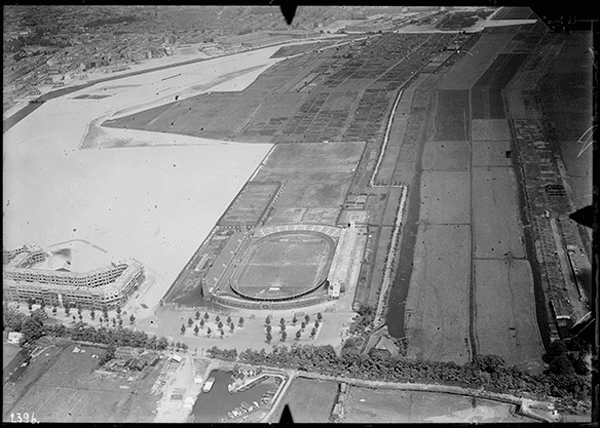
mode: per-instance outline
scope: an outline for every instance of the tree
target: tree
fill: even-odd
[[[287,333],[284,331],[282,331],[281,336],[281,341],[285,341],[287,337]]]
[[[99,366],[102,366],[114,358],[116,350],[116,346],[115,345],[111,343],[108,347],[107,352],[103,355],[102,356],[99,361]]]
[[[234,325],[235,327],[234,323],[231,323],[230,326],[230,332],[233,333],[234,331]]]
[[[266,339],[267,343],[270,343],[272,339],[272,336],[270,332],[268,331],[266,335]]]
[[[270,316],[267,316],[265,320],[265,322],[268,326],[269,324],[270,326],[271,322]]]
[[[53,306],[52,311],[53,314],[56,314],[57,312],[57,307],[55,306]]]
[[[26,343],[32,342],[38,339],[44,335],[43,327],[43,323],[38,319],[34,317],[27,317],[23,323],[22,327],[21,332],[24,336],[23,338]]]
[[[194,322],[193,322],[192,318],[189,318],[188,321],[188,326],[190,327],[192,326]]]
[[[103,306],[103,310],[102,308],[103,314],[105,319],[108,319],[109,317],[108,312],[108,308],[105,306]]]
[[[90,314],[91,319],[94,320],[95,318],[95,310],[93,309],[91,309]]]
[[[83,318],[82,314],[79,314],[79,319],[81,322]]]
[[[304,330],[306,326],[306,323],[303,321],[301,324],[301,328]]]
[[[222,321],[218,321],[218,323],[217,327],[220,329],[222,329],[223,325]]]
[[[136,319],[134,315],[132,313],[129,318],[131,324],[134,324]]]
[[[218,314],[215,318],[215,320],[217,323],[220,322],[220,317]]]
[[[280,327],[281,331],[284,332],[286,328],[285,324],[281,324]]]
[[[27,301],[28,305],[28,308],[31,312],[34,303],[34,299],[33,298],[29,298]]]
[[[314,327],[317,328],[318,328],[320,324],[318,320],[315,320]]]
[[[194,328],[194,333],[197,337],[199,330],[199,328],[197,324]]]
[[[77,304],[77,309],[78,315],[81,315],[82,313],[82,308],[80,304]]]
[[[183,324],[182,324],[181,328],[181,332],[182,336],[184,334],[186,330],[186,326]]]
[[[321,313],[319,313],[321,312],[317,313],[317,320],[321,321],[323,317]]]
[[[230,316],[228,316],[226,320],[227,325],[228,324],[231,324],[232,320]]]
[[[203,328],[205,324],[204,318],[203,320],[202,318],[199,322],[201,330],[202,328],[203,330]]]
[[[239,319],[239,325],[241,328],[244,323],[244,319],[245,318],[241,317]]]
[[[317,332],[316,328],[313,327],[312,331],[311,329],[310,337],[314,339],[315,336]]]
[[[224,335],[224,331],[222,328],[220,331],[220,338],[223,339]]]
[[[297,321],[298,321],[295,313],[292,320],[293,325],[296,325]]]
[[[206,312],[205,311],[204,318],[206,320],[208,320],[210,318],[208,313]]]
[[[298,330],[296,333],[296,340],[299,340],[302,334],[302,330]]]
[[[119,315],[121,315],[122,310],[121,307],[118,306],[116,309],[116,313]]]
[[[266,328],[267,333],[270,333],[272,329],[272,326],[271,325],[267,325]]]
[[[65,315],[68,316],[70,315],[70,305],[66,304],[64,308]]]
[[[119,317],[118,323],[119,327],[122,327],[123,323],[123,320],[120,318]]]
[[[285,325],[285,319],[282,317],[280,320],[280,324],[283,325]]]
[[[195,319],[198,320],[199,320],[201,315],[199,311],[197,310],[195,313]]]
[[[305,316],[305,320],[308,325],[309,320],[310,322],[310,316],[308,314]]]
[[[207,335],[210,336],[212,332],[211,328],[209,326],[207,329]]]

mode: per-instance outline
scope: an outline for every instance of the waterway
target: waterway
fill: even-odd
[[[215,382],[213,388],[207,393],[203,392],[199,394],[192,410],[195,423],[213,423],[218,422],[222,418],[228,418],[227,413],[240,405],[244,401],[251,405],[255,401],[260,402],[261,396],[270,390],[275,388],[275,378],[271,377],[265,381],[258,384],[247,390],[234,393],[229,393],[227,387],[231,382],[231,376],[232,372],[216,370],[210,373],[209,377],[215,377]],[[261,407],[265,407],[264,403]]]

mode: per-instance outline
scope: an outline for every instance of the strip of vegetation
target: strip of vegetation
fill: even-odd
[[[558,410],[589,410],[590,403],[591,381],[590,376],[582,376],[572,372],[565,374],[561,365],[566,363],[561,356],[562,363],[558,363],[542,374],[533,375],[514,366],[507,366],[501,357],[490,355],[476,356],[471,362],[461,366],[452,362],[441,362],[410,360],[399,357],[392,357],[387,353],[372,349],[368,355],[361,355],[352,348],[346,348],[339,357],[332,346],[294,345],[289,349],[284,345],[276,347],[270,352],[247,349],[238,356],[237,360],[243,363],[293,369],[333,376],[379,381],[442,384],[474,389],[483,389],[490,392],[512,394],[518,396],[524,395],[543,400],[553,396],[558,399],[556,405]],[[209,356],[219,359],[226,355],[230,362],[235,354],[232,350],[222,350],[215,347],[208,351]]]
[[[67,338],[73,340],[104,344],[118,347],[122,346],[137,347],[155,350],[164,350],[171,346],[184,350],[188,348],[185,343],[170,343],[166,336],[158,337],[154,335],[149,335],[143,331],[136,331],[122,327],[110,328],[104,327],[96,328],[81,321],[76,323],[69,327],[61,323],[51,323],[47,321],[48,318],[43,309],[36,309],[30,316],[26,316],[22,313],[12,308],[3,310],[3,328],[23,333],[23,344],[31,343],[45,335]]]
[[[139,18],[133,15],[126,15],[124,16],[107,18],[103,18],[91,21],[83,25],[88,28],[102,27],[101,26],[123,23],[127,24],[135,21]]]

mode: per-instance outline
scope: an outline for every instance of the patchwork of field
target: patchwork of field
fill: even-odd
[[[435,108],[434,128],[435,132],[434,136],[431,140],[438,141],[464,141],[470,138],[470,127],[468,124],[470,119],[469,96],[469,92],[464,90],[436,90],[437,98]]]
[[[345,407],[345,413],[343,422],[360,424],[397,423],[472,423],[520,422],[534,422],[530,419],[514,414],[514,405],[465,396],[429,392],[363,388],[351,385]]]
[[[364,143],[330,143],[328,144],[283,144],[275,146],[256,176],[256,181],[282,181],[284,187],[265,224],[272,225],[294,222],[327,224],[334,225],[341,209],[355,169],[362,154]]]
[[[473,112],[473,119],[501,119],[505,118],[505,114],[501,91],[508,83],[522,64],[527,56],[527,54],[499,54],[481,77],[477,81],[471,90],[471,100]]]
[[[495,168],[476,167],[472,169],[473,180],[472,187],[473,215],[474,253],[476,258],[496,258],[509,257],[521,258],[525,257],[523,234],[518,207],[517,182],[512,168],[493,167]]]
[[[275,411],[271,420],[274,421],[279,421],[285,404],[289,405],[290,410],[294,423],[327,423],[334,406],[338,390],[338,382],[316,380],[304,378],[295,378]]]
[[[496,259],[489,259],[479,260],[475,259],[474,264],[474,272],[476,285],[477,337],[478,353],[486,355],[496,355],[502,357],[507,365],[515,365],[523,369],[540,369],[540,341],[536,326],[533,290],[531,286],[532,280],[531,269],[528,260]],[[511,302],[510,307],[500,302]]]
[[[470,89],[490,66],[498,54],[513,38],[513,34],[494,34],[487,32],[482,34],[478,42],[469,50],[469,54],[465,55],[442,79],[438,85],[438,89],[443,90],[459,90]]]
[[[128,383],[125,376],[107,372],[95,372],[99,360],[91,355],[101,356],[106,351],[101,348],[78,346],[86,352],[73,353],[75,345],[49,348],[33,361],[16,384],[5,387],[3,394],[3,420],[7,421],[11,412],[34,412],[37,420],[41,422],[153,422],[158,395],[152,394],[151,389],[160,372],[159,368],[146,368],[147,372],[134,375],[135,380]]]
[[[470,173],[467,171],[423,171],[421,178],[421,199],[420,216],[419,221],[423,224],[466,224],[470,223],[471,206],[470,193]]]
[[[406,305],[406,319],[405,324],[409,347],[408,354],[424,360],[441,361],[453,361],[459,364],[464,364],[470,360],[469,332],[469,288],[471,281],[471,227],[467,225],[430,225],[419,225],[413,264],[414,263]]]

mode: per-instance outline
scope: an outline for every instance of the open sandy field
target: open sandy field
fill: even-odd
[[[532,275],[528,260],[515,260],[487,259],[475,261],[476,303],[477,310],[476,323],[479,353],[497,355],[503,358],[507,365],[516,365],[523,369],[535,370],[544,367],[540,357],[543,352],[543,347],[536,326],[535,306],[532,285]],[[511,306],[499,302],[512,302]]]
[[[345,407],[346,411],[343,422],[360,424],[383,423],[465,423],[470,424],[500,422],[533,422],[529,419],[513,414],[513,406],[509,404],[463,396],[428,392],[378,389],[374,389],[351,386]]]
[[[271,420],[276,421],[280,420],[284,404],[288,404],[295,423],[327,423],[335,402],[338,386],[337,382],[300,378],[293,380],[275,412]]]
[[[141,261],[158,279],[157,302],[199,244],[204,239],[232,199],[252,174],[271,147],[263,144],[253,145],[230,144],[175,135],[144,133],[147,139],[171,139],[186,145],[201,144],[193,147],[142,147],[117,150],[78,150],[89,121],[117,111],[155,101],[196,83],[209,82],[236,69],[270,64],[269,56],[277,47],[251,52],[103,83],[112,95],[106,98],[73,100],[72,96],[85,94],[86,90],[47,102],[4,134],[3,165],[4,245],[8,248],[34,241],[44,248],[57,243],[77,239],[83,239],[104,249],[115,258],[133,257]],[[247,86],[257,75],[245,74],[246,82],[238,78],[229,88],[224,81],[219,90],[240,90]],[[114,129],[111,138],[120,138],[122,130]],[[182,75],[166,80],[161,79],[178,74]]]
[[[424,223],[441,224],[468,224],[470,221],[470,173],[467,171],[423,171],[421,179],[421,198],[420,221]]]
[[[471,231],[469,225],[419,225],[413,268],[406,306],[406,331],[409,344],[409,354],[425,360],[454,361],[460,364],[466,363],[470,358],[468,335],[469,315],[469,286],[471,279]]]
[[[525,257],[523,238],[523,233],[518,210],[517,185],[513,170],[509,168],[497,167],[492,168],[474,167],[472,171],[473,177],[473,229],[476,258],[504,258],[509,252],[512,257],[519,258]]]

